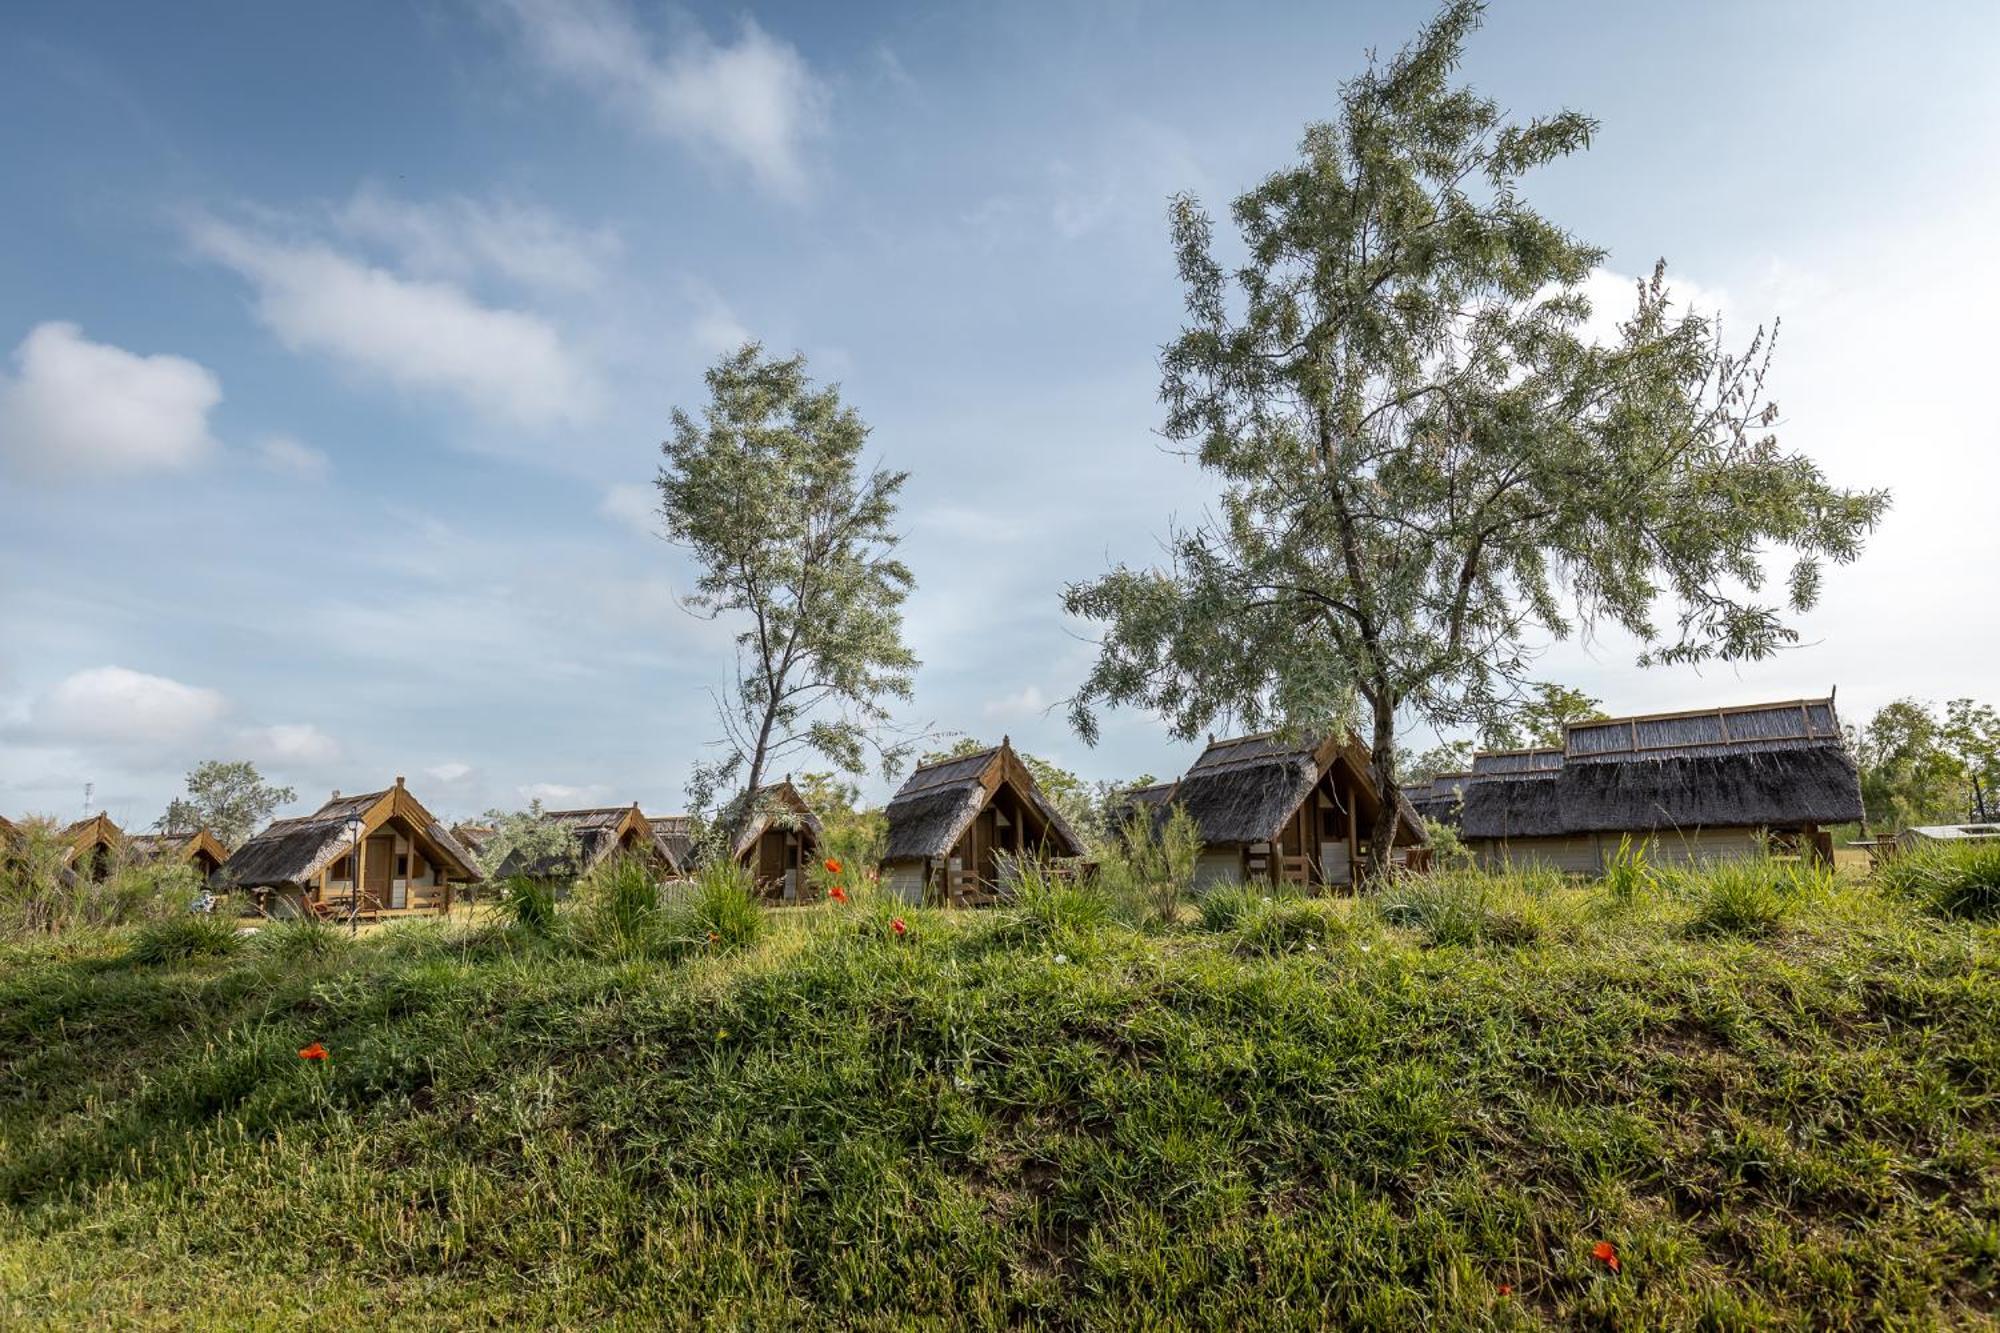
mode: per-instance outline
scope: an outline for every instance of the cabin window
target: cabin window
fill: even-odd
[[[343,856],[334,862],[328,873],[328,878],[336,880],[346,880],[351,878],[351,856]]]
[[[395,859],[395,869],[394,874],[396,878],[407,878],[409,874],[409,854],[398,854]]]

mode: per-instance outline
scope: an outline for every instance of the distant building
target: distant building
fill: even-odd
[[[1844,746],[1832,697],[1572,723],[1561,747],[1478,755],[1464,786],[1460,830],[1465,843],[1486,865],[1535,862],[1577,874],[1599,874],[1624,840],[1647,846],[1654,861],[1702,862],[1754,854],[1768,846],[1831,860],[1829,827],[1861,820],[1862,807],[1857,765]]]
[[[1080,840],[1042,793],[1026,765],[1004,737],[1001,746],[917,767],[885,807],[888,827],[880,879],[885,890],[911,903],[974,906],[993,902],[1009,889],[1008,869],[1020,861],[1077,857],[1084,851]]]
[[[758,788],[750,797],[751,815],[731,848],[732,859],[751,872],[762,895],[785,901],[796,901],[806,889],[805,870],[817,861],[825,837],[822,824],[801,793],[788,779]]]
[[[136,862],[190,866],[206,882],[227,862],[229,853],[205,826],[188,833],[162,833],[129,835],[127,843],[131,857]]]
[[[211,881],[217,888],[246,890],[277,915],[307,911],[343,917],[358,900],[358,915],[370,917],[446,912],[458,886],[483,879],[472,854],[409,793],[400,776],[390,789],[358,796],[335,796],[311,815],[276,821],[240,847]]]
[[[1352,733],[1296,742],[1269,733],[1212,742],[1168,793],[1148,797],[1157,808],[1184,807],[1199,828],[1204,848],[1197,873],[1197,889],[1242,882],[1284,883],[1304,888],[1348,887],[1364,876],[1375,851],[1371,844],[1373,825],[1383,803],[1369,774],[1369,755]],[[1423,859],[1427,836],[1414,808],[1404,800],[1392,857]]]
[[[662,876],[679,876],[682,868],[656,839],[651,825],[636,803],[626,807],[544,812],[543,819],[568,827],[577,842],[575,857],[546,856],[530,860],[517,850],[510,853],[492,873],[495,880],[520,876],[541,879],[574,880],[622,855],[647,861]]]
[[[127,836],[103,811],[96,814],[67,826],[60,835],[67,844],[63,859],[65,867],[82,880],[101,881],[108,877],[126,854]]]
[[[1928,844],[1959,844],[1973,842],[2000,841],[2000,823],[1975,823],[1962,825],[1916,826],[1904,830],[1898,841],[1906,850]]]

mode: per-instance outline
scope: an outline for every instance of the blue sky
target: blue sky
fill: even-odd
[[[1063,622],[1060,585],[1153,552],[1172,515],[1195,516],[1211,492],[1198,472],[1159,451],[1156,354],[1180,315],[1164,224],[1167,195],[1192,189],[1217,210],[1289,155],[1367,49],[1397,46],[1428,11],[1408,4],[665,7],[622,0],[368,6],[12,4],[0,18],[0,428],[0,812],[81,813],[84,788],[127,825],[150,824],[196,760],[248,756],[310,803],[402,775],[441,813],[548,800],[671,808],[713,728],[705,691],[725,679],[728,634],[677,609],[686,564],[651,532],[649,483],[670,408],[699,403],[701,369],[743,335],[803,353],[870,421],[878,456],[913,473],[905,506],[912,642],[925,664],[909,720],[1017,743],[1099,778],[1180,771],[1190,756],[1145,715],[1113,714],[1095,752],[1072,738],[1057,707],[1088,667],[1087,628]],[[1661,255],[1691,302],[1719,308],[1735,330],[1784,317],[1775,381],[1786,433],[1847,485],[1894,487],[1897,507],[1860,565],[1834,575],[1797,651],[1743,669],[1638,671],[1622,638],[1550,646],[1539,674],[1586,688],[1618,712],[1819,692],[1836,683],[1849,721],[1897,695],[2000,697],[2000,631],[1982,603],[1999,551],[1989,325],[2000,283],[1989,240],[2000,195],[2000,10],[1990,5],[1548,3],[1496,3],[1465,69],[1518,114],[1574,106],[1603,121],[1594,149],[1535,180],[1536,204],[1611,253],[1596,290],[1611,304]]]

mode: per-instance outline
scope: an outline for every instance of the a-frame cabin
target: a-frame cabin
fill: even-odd
[[[887,805],[887,844],[881,865],[881,883],[888,892],[914,904],[976,906],[994,902],[1011,887],[1004,879],[1010,863],[1081,856],[1082,842],[1043,795],[1026,765],[1004,737],[1001,745],[960,757],[941,760],[916,768]]]
[[[326,916],[392,917],[449,911],[456,886],[483,878],[474,860],[442,824],[410,794],[399,776],[392,788],[359,796],[335,796],[310,816],[276,821],[237,850],[217,877],[218,887],[237,887],[252,893],[267,910],[282,915],[306,912]]]
[[[190,866],[206,883],[227,861],[230,854],[205,826],[188,833],[159,833],[129,835],[128,843],[133,860],[141,862]]]
[[[807,869],[818,859],[824,840],[824,827],[816,814],[789,777],[778,783],[764,785],[750,796],[750,815],[732,847],[733,860],[750,871],[762,896],[782,901],[798,901],[806,890]]]
[[[64,854],[64,865],[81,879],[94,882],[106,879],[127,853],[127,837],[105,812],[101,812],[67,826],[62,835],[67,844]]]

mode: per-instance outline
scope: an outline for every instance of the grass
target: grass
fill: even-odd
[[[632,934],[713,922],[714,946],[652,953],[609,946],[588,893],[561,905],[549,930],[400,923],[324,949],[301,927],[268,928],[233,953],[135,962],[133,928],[44,934],[0,946],[0,1326],[801,1326],[1902,1327],[1992,1324],[2000,1314],[2000,924],[1943,913],[1906,886],[1814,883],[1744,929],[1700,926],[1732,894],[1695,875],[1638,894],[1538,876],[1452,877],[1370,901],[1245,898],[1187,923],[1143,928],[1081,887],[1037,883],[1005,911],[951,914],[866,901],[769,912],[724,948],[725,900],[620,901]],[[1618,1273],[1590,1257],[1599,1240],[1617,1246]],[[332,1052],[324,1065],[297,1057],[312,1040]]]

